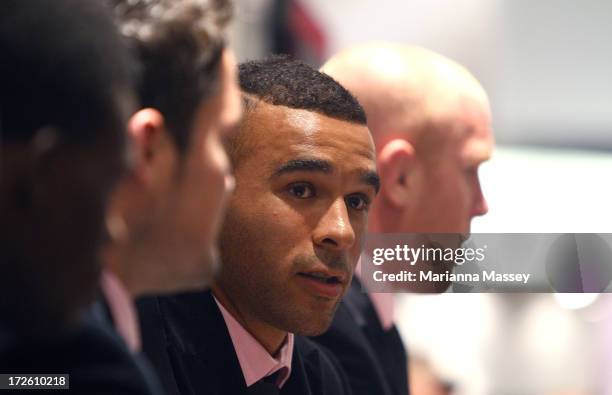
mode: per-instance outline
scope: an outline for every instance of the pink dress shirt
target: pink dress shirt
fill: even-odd
[[[104,270],[101,279],[101,284],[102,292],[108,304],[117,333],[123,338],[130,351],[137,352],[141,350],[141,343],[138,316],[133,302],[129,294],[119,279],[111,272]]]
[[[289,333],[284,344],[278,353],[276,358],[270,355],[266,349],[226,310],[215,297],[215,300],[222,314],[233,344],[247,387],[251,386],[258,381],[280,370],[276,384],[280,388],[285,384],[291,372],[291,367],[294,342],[294,335]]]

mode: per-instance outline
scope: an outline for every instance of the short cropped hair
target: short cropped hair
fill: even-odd
[[[51,0],[3,0],[0,13],[0,121],[0,143],[26,143],[42,128],[52,127],[59,138],[68,143],[99,143],[101,131],[125,135],[125,121],[118,110],[117,96],[121,91],[132,92],[131,66],[127,50],[121,45],[121,41],[108,11],[95,1],[64,0],[59,2]],[[70,16],[74,11],[80,18]]]
[[[365,112],[355,97],[346,89],[331,77],[315,69],[300,61],[294,60],[287,56],[274,56],[263,60],[251,61],[239,65],[239,77],[241,90],[245,93],[252,95],[269,104],[286,106],[291,108],[308,110],[349,122],[365,125],[367,121]]]
[[[180,152],[184,152],[189,145],[192,126],[198,106],[206,99],[214,94],[218,85],[219,68],[225,43],[225,28],[232,16],[232,3],[228,0],[108,0],[112,6],[122,35],[126,38],[138,61],[141,77],[138,86],[138,91],[141,107],[149,107],[157,109],[164,117],[168,130]]]

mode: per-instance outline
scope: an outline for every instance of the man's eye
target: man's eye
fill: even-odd
[[[289,193],[298,198],[302,199],[306,199],[311,197],[314,196],[314,189],[310,184],[302,183],[297,183],[299,184],[294,184],[289,187]]]
[[[358,195],[354,195],[346,198],[347,206],[351,208],[359,211],[366,210],[368,207],[369,203],[369,199],[363,196]]]

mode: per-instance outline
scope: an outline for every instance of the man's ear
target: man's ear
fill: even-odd
[[[378,157],[378,169],[381,179],[381,188],[380,193],[382,198],[394,207],[399,208],[403,207],[407,204],[409,194],[408,179],[412,171],[414,165],[415,157],[414,147],[408,141],[398,138],[387,142],[381,150]]]
[[[132,153],[133,151],[133,174],[139,181],[147,183],[151,181],[153,163],[160,145],[165,138],[165,128],[163,115],[158,110],[150,108],[146,108],[138,111],[131,116],[128,122],[128,132],[133,144]]]

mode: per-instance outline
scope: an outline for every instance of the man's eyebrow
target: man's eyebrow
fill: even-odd
[[[295,159],[287,162],[277,168],[274,173],[272,177],[278,177],[284,174],[306,171],[309,172],[314,172],[331,173],[333,169],[332,165],[328,161],[319,159]]]
[[[375,189],[377,195],[380,189],[380,178],[377,172],[368,170],[367,171],[363,171],[361,175],[361,181],[371,186]]]

